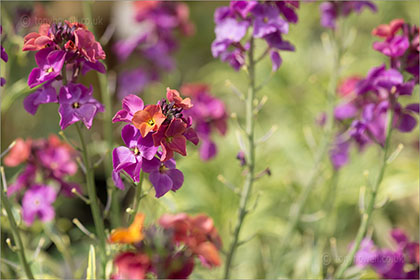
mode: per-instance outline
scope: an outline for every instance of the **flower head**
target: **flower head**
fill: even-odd
[[[109,239],[111,243],[124,243],[131,244],[140,242],[144,237],[142,230],[143,230],[143,225],[145,217],[143,214],[137,214],[134,219],[133,223],[127,228],[122,228],[114,229],[111,233],[110,239]]]
[[[49,44],[53,43],[53,37],[51,33],[49,32],[50,26],[49,24],[43,24],[39,26],[39,31],[30,33],[24,37],[24,42],[23,51],[37,51],[42,49]]]
[[[148,105],[142,110],[138,111],[133,115],[132,122],[135,127],[139,129],[142,136],[144,137],[151,131],[158,131],[160,127],[166,118],[163,114],[160,105]]]
[[[46,85],[38,89],[34,92],[25,97],[24,102],[24,107],[27,112],[33,115],[35,115],[38,109],[39,105],[43,104],[52,103],[58,103],[58,98],[57,96],[56,89],[52,86],[46,84]]]
[[[59,112],[61,118],[60,125],[63,130],[70,125],[81,120],[87,128],[90,129],[92,125],[93,119],[98,112],[103,112],[105,107],[92,97],[93,90],[91,86],[88,90],[83,84],[73,84],[71,83],[66,86],[64,86],[60,89],[59,102],[60,103]]]
[[[31,148],[32,140],[30,139],[25,140],[21,138],[17,138],[15,144],[8,154],[4,159],[4,164],[7,166],[14,167],[19,165],[20,164],[25,162],[29,157],[31,152]]]
[[[26,191],[22,201],[23,217],[24,222],[28,225],[31,225],[37,216],[41,221],[46,222],[50,221],[54,219],[55,213],[54,209],[51,204],[55,201],[57,193],[52,187],[44,185],[33,185],[30,189]]]
[[[143,253],[128,252],[124,252],[117,255],[114,259],[114,265],[116,268],[116,273],[111,275],[111,279],[146,279],[146,275],[149,271],[151,267],[150,260],[147,255]]]
[[[61,74],[61,71],[64,64],[66,53],[60,50],[55,50],[52,48],[44,48],[36,53],[35,57],[38,67],[33,69],[30,74],[28,80],[28,84],[31,88],[43,83],[47,81],[51,81]]]

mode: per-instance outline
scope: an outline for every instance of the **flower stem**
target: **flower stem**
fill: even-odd
[[[142,170],[140,173],[139,183],[136,184],[135,196],[134,196],[132,209],[133,209],[134,212],[132,214],[129,220],[130,220],[130,225],[133,221],[135,216],[139,211],[140,202],[143,196],[142,187],[144,179],[144,173]]]
[[[246,133],[248,141],[247,154],[247,163],[248,171],[242,191],[240,199],[240,205],[237,224],[234,231],[233,241],[232,242],[226,258],[224,276],[225,280],[230,278],[231,267],[234,255],[239,243],[239,236],[245,218],[248,212],[247,207],[248,202],[254,181],[255,157],[254,127],[254,100],[256,91],[255,84],[255,71],[254,48],[254,42],[252,37],[250,43],[250,47],[248,55],[249,61],[248,74],[249,72],[249,85],[248,94],[246,102]]]
[[[376,197],[384,176],[387,164],[389,153],[389,149],[392,131],[392,128],[394,113],[392,106],[388,109],[387,120],[387,128],[385,144],[383,150],[383,157],[381,165],[378,176],[373,186],[369,202],[365,213],[363,214],[361,223],[358,230],[354,244],[350,251],[344,259],[344,261],[339,267],[336,274],[335,273],[335,278],[342,278],[345,272],[352,264],[356,253],[359,249],[361,243],[366,234],[370,220],[371,220],[372,214],[375,207]]]
[[[16,243],[18,256],[21,263],[25,272],[27,279],[34,279],[34,277],[29,264],[27,261],[23,244],[22,240],[20,236],[19,230],[13,215],[11,206],[7,197],[6,190],[6,184],[3,167],[0,168],[2,175],[2,179],[3,183],[1,187],[1,200],[2,206],[6,211],[7,215],[10,225],[13,236]]]
[[[107,150],[111,151],[113,147],[112,117],[112,97],[108,85],[108,79],[105,74],[97,73],[98,75],[100,89],[102,102],[104,103],[105,109],[103,123],[103,129],[104,137],[106,141]],[[111,197],[111,204],[110,219],[112,228],[117,228],[120,224],[120,206],[115,186],[113,185],[112,180],[110,176],[112,173],[112,164],[111,153],[108,154],[104,162],[106,181],[108,190],[108,193]],[[93,23],[92,7],[93,1],[83,1],[83,12],[85,16],[88,20],[88,28],[92,31],[96,38],[98,38]]]
[[[78,135],[80,139],[82,151],[82,155],[83,159],[86,169],[86,176],[87,188],[90,204],[92,214],[96,230],[96,234],[99,239],[99,250],[102,258],[103,266],[103,273],[105,273],[106,257],[106,241],[104,227],[103,219],[100,214],[100,210],[98,200],[96,194],[95,182],[93,169],[90,160],[89,154],[79,123],[77,123],[76,126]],[[106,274],[103,274],[104,279]]]

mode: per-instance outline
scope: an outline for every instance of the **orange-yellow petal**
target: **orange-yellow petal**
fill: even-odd
[[[110,242],[113,243],[121,243],[130,244],[140,242],[144,237],[142,230],[145,217],[145,215],[140,213],[138,214],[137,214],[132,224],[127,228],[119,228],[112,231],[110,238]]]

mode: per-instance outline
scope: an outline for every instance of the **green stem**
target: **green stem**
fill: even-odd
[[[366,212],[363,214],[361,223],[358,230],[354,244],[352,248],[345,258],[343,262],[338,269],[336,275],[335,273],[335,278],[342,278],[345,272],[352,264],[356,253],[359,249],[361,243],[366,234],[370,220],[371,220],[372,214],[375,207],[376,197],[384,176],[387,164],[387,160],[389,155],[389,148],[392,131],[392,125],[394,113],[393,107],[389,108],[387,123],[387,130],[385,144],[383,150],[383,158],[381,164],[380,170],[377,178],[372,188],[372,192],[370,198]]]
[[[248,212],[247,206],[254,181],[255,157],[254,127],[254,100],[256,91],[255,84],[255,71],[254,48],[254,42],[251,37],[250,43],[250,47],[248,55],[249,61],[249,66],[248,70],[249,76],[249,85],[248,94],[246,102],[246,132],[248,141],[247,154],[247,163],[248,171],[242,191],[240,201],[240,206],[238,216],[238,221],[234,231],[233,241],[232,242],[226,258],[224,274],[225,280],[230,278],[231,267],[235,252],[238,246],[240,232],[245,218]]]
[[[132,214],[130,218],[130,225],[133,221],[135,216],[139,211],[140,202],[143,196],[142,187],[144,179],[144,173],[142,170],[140,173],[139,183],[137,184],[136,185],[135,195],[133,200],[133,204],[132,208],[134,212]]]
[[[29,264],[27,261],[23,244],[22,240],[20,236],[19,230],[13,215],[11,206],[7,197],[6,190],[6,185],[5,176],[2,176],[3,185],[1,188],[1,198],[2,206],[6,211],[7,215],[11,228],[12,233],[17,247],[17,251],[20,262],[22,265],[26,275],[27,279],[34,279],[34,277]],[[4,174],[3,167],[0,167],[2,175]]]
[[[106,239],[105,235],[103,219],[100,214],[100,210],[98,201],[96,193],[95,182],[93,169],[91,164],[89,154],[79,123],[77,123],[76,126],[78,135],[80,139],[82,152],[82,156],[86,170],[86,178],[88,195],[89,197],[91,210],[96,230],[96,234],[99,239],[99,250],[102,258],[103,266],[103,273],[105,273],[106,257]],[[106,274],[103,274],[104,279]]]
[[[111,151],[113,147],[112,115],[112,97],[109,91],[108,82],[107,76],[97,72],[98,76],[102,102],[104,103],[105,109],[103,123],[103,127],[104,137],[106,141],[106,150]],[[120,224],[120,205],[118,197],[118,192],[116,192],[116,189],[112,182],[111,176],[113,168],[112,163],[111,153],[109,152],[104,162],[106,181],[108,190],[108,193],[111,197],[111,204],[110,219],[112,228],[117,228]],[[96,38],[98,38],[93,25],[92,6],[93,2],[89,1],[83,1],[83,12],[88,20],[88,28],[94,33]]]

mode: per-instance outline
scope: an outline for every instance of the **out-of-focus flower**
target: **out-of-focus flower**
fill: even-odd
[[[200,156],[202,160],[208,160],[214,157],[217,153],[217,148],[215,142],[211,139],[211,135],[215,129],[217,131],[222,135],[226,135],[228,115],[225,104],[221,100],[214,97],[210,94],[209,87],[204,84],[186,84],[181,88],[181,92],[187,96],[190,96],[194,107],[185,111],[185,115],[191,117],[193,121],[193,125],[201,141],[200,150]]]
[[[0,44],[0,57],[4,62],[8,62],[8,55],[5,50],[2,44]],[[6,81],[3,77],[0,77],[0,85],[1,87],[5,85]],[[0,35],[2,35],[3,31],[1,24],[0,27]],[[2,40],[1,40],[2,42],[4,41]]]
[[[59,109],[59,113],[61,118],[60,125],[63,130],[70,125],[81,120],[87,128],[90,129],[92,125],[93,119],[98,112],[103,112],[105,107],[92,97],[93,90],[92,87],[88,88],[81,84],[73,84],[71,83],[66,86],[61,87],[60,91],[59,100],[60,105]]]
[[[278,50],[294,51],[294,47],[289,42],[284,40],[282,36],[288,33],[289,27],[289,22],[296,23],[298,18],[294,10],[299,7],[298,1],[268,1],[264,2],[252,1],[231,1],[230,5],[217,8],[215,12],[214,19],[216,24],[215,31],[216,37],[211,46],[213,57],[219,57],[222,61],[227,62],[237,71],[245,64],[245,55],[249,47],[249,41],[244,40],[249,28],[253,30],[251,36],[256,39],[264,39],[268,45],[270,56],[273,66],[272,68],[275,72],[279,67],[282,61]]]
[[[56,197],[56,192],[52,187],[44,185],[33,185],[30,189],[26,191],[22,201],[22,213],[23,219],[26,224],[30,226],[37,217],[42,221],[46,222],[50,221],[54,219],[55,213],[53,206],[51,204],[55,201]]]
[[[419,27],[405,23],[403,19],[393,19],[389,25],[385,24],[380,25],[372,31],[372,34],[384,39],[384,41],[374,42],[373,47],[374,49],[382,53],[390,58],[391,67],[402,71],[403,70],[409,73],[413,76],[415,82],[419,83]]]
[[[348,154],[350,143],[348,140],[346,141],[341,138],[343,137],[338,136],[335,140],[334,146],[333,147],[330,151],[330,158],[334,168],[337,170],[339,169],[346,164],[347,164],[349,155]]]
[[[364,239],[359,250],[355,256],[355,264],[362,268],[369,266],[383,279],[419,279],[419,242],[410,242],[405,233],[400,229],[395,229],[390,233],[396,247],[394,250],[377,248],[371,239]]]
[[[353,12],[360,13],[365,7],[369,9],[374,12],[376,12],[377,8],[375,4],[371,1],[327,1],[320,4],[321,20],[321,25],[327,28],[336,29],[336,22],[337,18],[341,17],[345,17],[349,16]]]
[[[111,279],[146,279],[146,275],[149,271],[151,267],[150,260],[147,255],[143,253],[129,252],[123,252],[116,256],[113,262],[116,269],[116,273],[111,275]]]
[[[118,94],[121,99],[129,94],[138,94],[153,81],[159,80],[162,73],[170,71],[175,68],[175,63],[172,57],[178,46],[178,31],[187,36],[191,35],[194,31],[194,27],[189,20],[189,11],[188,7],[185,3],[166,1],[137,1],[129,4],[133,6],[135,25],[141,26],[142,31],[117,41],[113,47],[114,51],[121,60],[125,61],[130,57],[134,57],[141,62],[141,66],[119,73],[118,86]]]
[[[109,241],[112,243],[123,243],[132,244],[140,242],[144,237],[142,230],[143,230],[143,226],[145,217],[144,214],[136,214],[136,215],[132,224],[127,228],[119,228],[112,231],[110,237]]]
[[[17,138],[15,144],[7,155],[4,159],[4,164],[7,166],[13,167],[17,166],[22,163],[23,163],[29,158],[31,151],[31,147],[32,141],[31,139],[27,139],[26,141],[21,138]]]
[[[203,264],[209,266],[219,266],[221,263],[220,257],[218,251],[221,247],[221,240],[211,218],[203,214],[191,217],[184,213],[174,215],[166,214],[161,216],[158,223],[164,228],[174,230],[174,240],[177,242],[182,243],[189,247],[194,253],[198,255]]]

